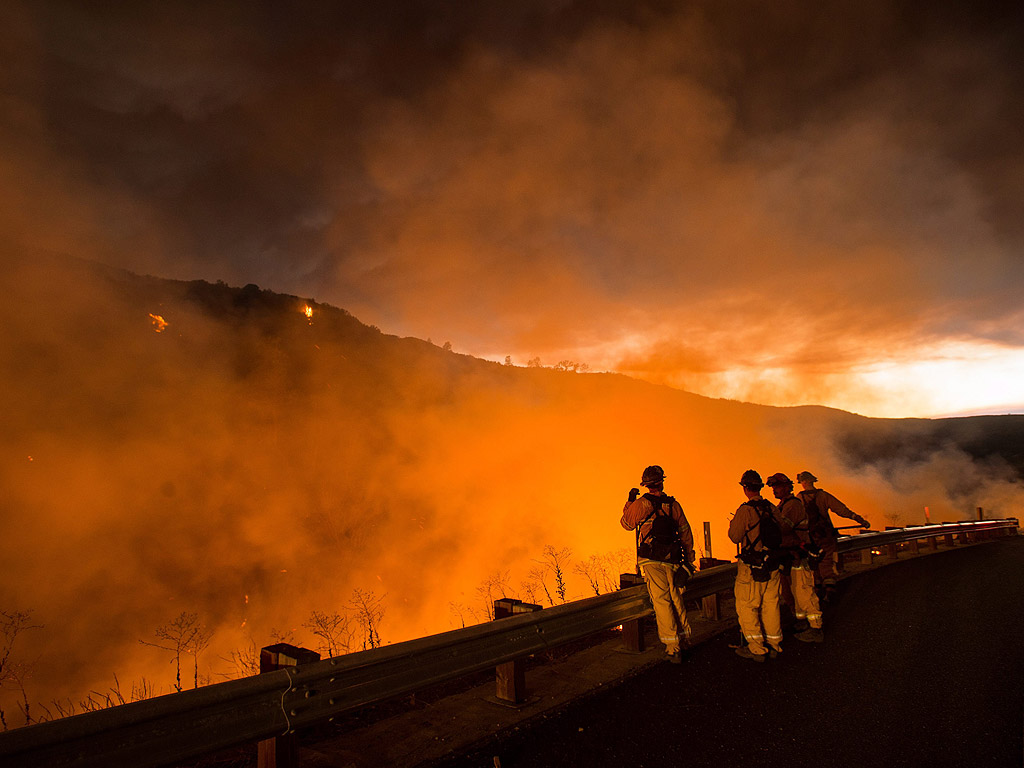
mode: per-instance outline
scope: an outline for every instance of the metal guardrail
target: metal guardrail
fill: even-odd
[[[612,593],[415,640],[97,711],[0,733],[0,763],[7,768],[131,766],[156,768],[192,759],[223,749],[293,732],[298,728],[324,723],[345,712],[407,694],[572,642],[649,614],[652,609],[644,584]],[[968,535],[1017,532],[1017,519],[934,525],[864,534],[839,540],[839,552],[846,552],[953,534]],[[687,599],[698,599],[732,589],[736,567],[734,563],[697,572],[687,584]]]

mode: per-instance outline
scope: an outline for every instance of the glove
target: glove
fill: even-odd
[[[630,489],[628,499],[630,503],[634,502],[637,498],[639,494],[639,489],[637,488]]]
[[[860,518],[858,522],[859,522],[862,528],[867,529],[871,527],[871,524],[866,519],[862,518]]]

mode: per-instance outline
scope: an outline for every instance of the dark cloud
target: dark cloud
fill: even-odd
[[[877,353],[909,359],[950,338],[1020,345],[1019,301],[1024,187],[1021,16],[1020,4],[828,3],[814,7],[733,0],[713,3],[480,3],[302,4],[281,8],[240,3],[104,6],[54,2],[9,4],[3,35],[13,63],[5,72],[3,235],[16,246],[56,249],[155,274],[248,282],[328,300],[396,333],[449,340],[472,354],[554,360],[571,356],[656,379],[679,336],[710,368],[728,374],[740,353],[761,364],[789,369],[797,402],[812,396],[815,369],[800,367],[812,347],[823,365],[851,370]]]

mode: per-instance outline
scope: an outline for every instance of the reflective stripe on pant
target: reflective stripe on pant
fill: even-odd
[[[794,566],[790,573],[791,590],[794,598],[796,619],[806,619],[812,628],[820,629],[822,625],[822,615],[817,594],[814,588],[814,575],[807,565],[805,560],[798,565]]]
[[[753,580],[749,566],[740,561],[737,565],[737,576],[734,588],[736,610],[741,630],[751,652],[756,655],[762,655],[767,652],[765,642],[774,649],[781,650],[782,635],[780,609],[780,583],[781,575],[779,571],[773,572],[768,582],[757,582]]]
[[[688,638],[690,634],[690,627],[687,621],[685,605],[682,590],[673,586],[673,575],[677,565],[641,559],[639,563],[643,573],[654,610],[660,639],[665,646],[667,653],[672,654],[680,649],[680,636]]]

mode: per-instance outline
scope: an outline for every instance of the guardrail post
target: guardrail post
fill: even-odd
[[[719,592],[702,598],[701,604],[702,616],[706,619],[716,621],[720,620]],[[728,564],[730,561],[717,559],[709,556],[699,559],[699,568],[701,571],[715,566]],[[708,543],[711,540],[707,538]]]
[[[951,547],[955,546],[954,538],[952,533],[944,534],[943,542],[946,546]]]
[[[938,541],[937,537],[933,536],[927,539],[927,544],[929,548],[934,551],[938,549]]]
[[[622,624],[623,643],[627,651],[635,653],[641,653],[645,651],[645,642],[642,624],[643,617],[627,621]],[[634,573],[622,573],[620,577],[620,590],[646,583],[641,575]]]
[[[919,554],[919,543],[917,539],[913,539],[907,542],[908,546],[909,552],[914,555]]]
[[[258,758],[258,768],[298,768],[298,740],[293,732],[258,742],[257,754]],[[320,653],[285,643],[279,643],[260,649],[260,674],[321,660]]]
[[[870,546],[860,550],[861,556],[861,563],[864,565],[871,565],[873,561],[873,552]]]
[[[500,701],[515,704],[521,704],[525,699],[525,667],[523,659],[515,659],[508,662],[497,665],[495,669],[496,689],[496,698]],[[541,610],[542,606],[523,602],[517,599],[509,598],[502,598],[493,602],[494,620],[505,618],[516,614],[533,612]]]

